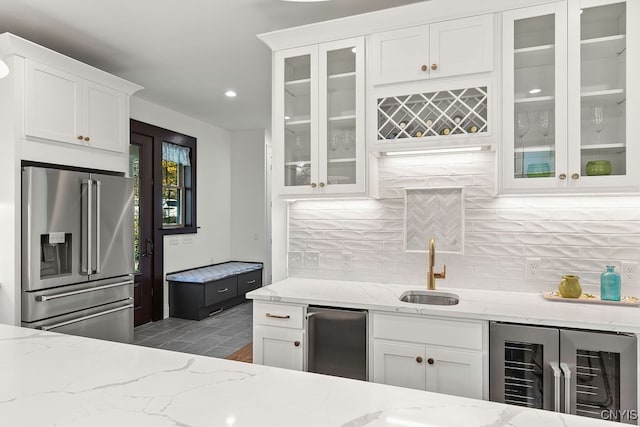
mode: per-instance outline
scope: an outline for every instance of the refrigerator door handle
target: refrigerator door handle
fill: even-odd
[[[571,375],[571,371],[569,367],[566,363],[560,363],[560,367],[564,375],[565,387],[565,413],[570,414],[571,412]]]
[[[135,282],[132,280],[126,280],[128,281],[119,282],[101,286],[85,289],[57,294],[51,295],[40,295],[35,297],[35,300],[39,302],[44,302],[61,298],[82,294],[93,292],[95,291],[108,289],[132,284]]]
[[[86,228],[84,231],[85,236],[82,240],[81,255],[82,259],[81,272],[84,274],[91,274],[91,234],[92,198],[92,179],[86,179],[82,181],[82,186],[86,188],[87,207],[86,214]]]
[[[96,189],[96,264],[94,273],[98,275],[101,271],[101,259],[100,255],[101,239],[101,233],[100,235],[101,225],[101,181],[95,179]]]
[[[94,318],[121,311],[134,308],[134,304],[128,304],[128,305],[113,309],[108,310],[74,319],[62,322],[57,324],[37,327],[39,329],[44,331],[48,331],[57,328],[80,322]]]
[[[554,379],[554,412],[560,412],[560,383],[561,371],[559,367],[557,362],[550,362],[549,365],[553,371]]]

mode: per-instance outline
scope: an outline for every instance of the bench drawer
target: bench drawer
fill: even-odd
[[[204,305],[208,306],[233,297],[237,296],[237,282],[236,277],[231,277],[227,278],[205,284],[204,297]]]
[[[238,295],[241,295],[258,288],[262,286],[262,270],[257,270],[237,275]]]

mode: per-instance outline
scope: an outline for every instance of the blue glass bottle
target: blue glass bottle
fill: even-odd
[[[621,279],[619,274],[614,271],[614,266],[606,266],[606,271],[601,274],[601,300],[616,301],[620,301],[621,297]]]

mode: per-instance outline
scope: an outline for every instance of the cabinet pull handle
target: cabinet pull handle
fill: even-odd
[[[567,175],[563,173],[558,176],[560,180],[565,180],[567,177]]]
[[[572,179],[576,180],[580,178],[580,175],[577,173],[573,173],[572,175]]]
[[[325,183],[324,182],[320,182],[319,184],[319,188],[320,186],[321,188],[325,186]]]
[[[280,315],[269,313],[265,313],[266,317],[282,319],[289,319],[290,317],[290,315]]]
[[[223,288],[225,289],[220,289],[216,291],[219,293],[223,293],[228,291],[228,288]]]
[[[86,136],[84,137],[84,141],[89,142],[90,141],[90,137]]]
[[[428,68],[427,65],[423,64],[421,67],[422,72],[423,71],[427,71]]]
[[[560,368],[564,374],[565,386],[565,413],[570,414],[572,409],[571,402],[572,387],[571,384],[571,371],[567,363],[560,363]]]
[[[432,358],[428,358],[427,363],[431,365],[433,365],[435,362],[436,361]]]
[[[434,70],[436,70],[438,67],[438,65],[434,63],[434,64],[431,65],[431,69]]]
[[[316,188],[317,186],[317,184],[313,182],[309,185],[313,188]]]
[[[554,379],[554,412],[560,412],[560,382],[561,372],[557,362],[550,362],[549,365],[553,371]]]
[[[248,284],[252,284],[256,282],[255,278],[254,280],[251,280],[246,283]]]
[[[295,347],[299,347],[300,345],[300,341],[296,341],[298,340],[294,341],[294,345]]]
[[[419,357],[416,357],[416,361],[417,363],[421,363],[423,362],[423,358],[421,356],[417,356]]]
[[[78,135],[77,138],[78,140],[82,140],[85,138],[81,135]]]

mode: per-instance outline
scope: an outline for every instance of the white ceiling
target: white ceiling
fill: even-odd
[[[256,34],[392,7],[419,2],[425,0],[337,0],[314,3],[299,3],[277,0],[106,0],[99,1],[56,0],[0,0],[0,32],[10,32],[146,87],[137,96],[223,128],[233,130],[267,128],[270,115],[270,49],[256,38]],[[227,99],[223,93],[231,87],[239,93],[235,99]]]

